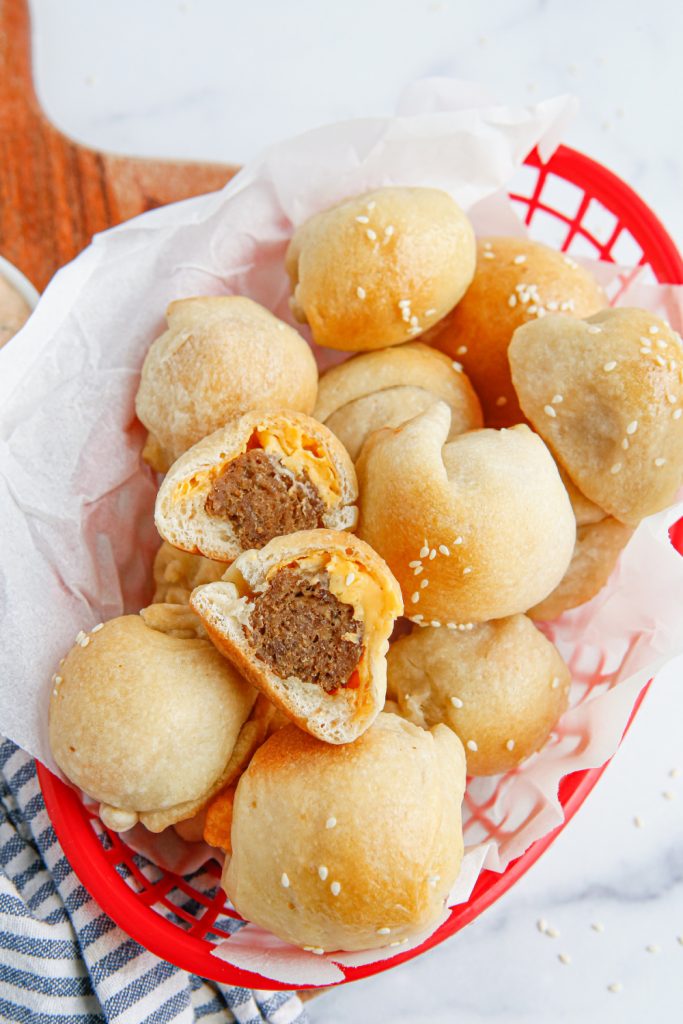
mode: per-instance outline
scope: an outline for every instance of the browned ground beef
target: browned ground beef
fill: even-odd
[[[282,569],[274,577],[266,591],[255,598],[251,621],[250,641],[257,655],[282,679],[291,676],[319,684],[327,693],[346,685],[362,655],[362,624],[353,618],[353,607],[339,601],[322,582],[313,580],[292,569]],[[347,634],[358,636],[358,643],[343,638]]]
[[[251,449],[232,460],[215,480],[205,503],[206,510],[209,515],[226,518],[232,525],[243,549],[260,548],[274,537],[321,526],[325,505],[307,476],[294,480],[284,470],[275,456],[271,456],[261,449]]]

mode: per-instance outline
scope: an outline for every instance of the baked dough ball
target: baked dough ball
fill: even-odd
[[[237,788],[232,827],[233,855],[223,874],[224,889],[240,914],[286,941],[319,951],[372,949],[403,940],[430,926],[439,916],[460,868],[463,850],[461,806],[465,785],[465,757],[455,733],[440,725],[428,733],[394,715],[380,714],[372,727],[352,745],[331,747],[289,725],[270,738],[257,752]]]
[[[182,551],[167,542],[163,541],[155,556],[153,567],[153,576],[155,584],[153,603],[166,603],[188,605],[191,591],[197,586],[220,579],[225,571],[225,563],[214,561],[203,556]]]
[[[55,760],[68,779],[100,803],[100,817],[113,830],[126,830],[139,821],[155,833],[178,820],[191,817],[224,782],[238,735],[258,695],[206,639],[181,639],[149,627],[141,616],[129,615],[113,619],[87,634],[82,632],[58,671],[50,701],[49,738]],[[189,610],[169,605],[173,617]],[[156,605],[153,614],[159,615],[164,606]]]
[[[447,402],[451,410],[451,424],[449,439],[464,431],[481,427],[483,422],[479,402],[467,377],[463,374],[459,364],[423,344],[417,342],[359,355],[327,371],[320,380],[315,416],[329,427],[343,443],[352,459],[356,459],[367,436],[378,428],[397,426],[425,410],[437,399]]]
[[[558,719],[566,708],[570,679],[569,671],[556,649],[525,615],[515,615],[495,622],[481,623],[464,632],[424,627],[392,644],[388,658],[388,693],[397,703],[403,716],[425,729],[442,722],[454,730],[466,748],[468,775],[493,775],[507,772],[543,746]]]
[[[15,288],[0,273],[0,349],[20,330],[31,314],[31,309],[25,300]]]
[[[386,684],[386,653],[394,622],[403,610],[399,587],[383,560],[368,546],[349,533],[319,529],[276,538],[259,551],[247,551],[234,562],[220,582],[200,587],[192,593],[191,605],[219,650],[268,698],[303,729],[331,743],[349,743],[370,726],[384,704]]]
[[[611,517],[606,517],[602,521],[577,527],[576,545],[569,568],[557,588],[547,597],[528,612],[531,618],[537,620],[552,620],[565,611],[576,607],[590,600],[604,587],[615,567],[618,557],[634,532],[634,528],[624,524]]]
[[[558,471],[569,497],[578,527],[600,522],[607,517],[605,511],[585,496],[576,486],[567,473],[561,463],[557,463]]]
[[[604,294],[591,275],[570,257],[531,240],[520,238],[492,237],[478,240],[476,273],[466,295],[449,316],[438,324],[427,340],[452,358],[461,362],[481,401],[487,426],[501,427],[519,423],[523,417],[510,377],[507,349],[516,327],[554,311],[577,317],[589,316],[607,305]]]
[[[570,503],[553,460],[542,440],[524,425],[501,431],[485,429],[464,434],[447,443],[451,413],[446,405],[438,402],[425,413],[397,428],[378,431],[367,440],[357,464],[360,493],[359,535],[385,559],[402,588],[407,613],[414,622],[462,623],[503,617],[525,610],[556,588],[570,563],[575,538],[575,522]]]
[[[297,332],[251,299],[234,296],[188,298],[171,303],[167,311],[168,330],[153,342],[144,361],[136,402],[136,414],[150,433],[143,456],[156,471],[163,472],[188,448],[238,414],[255,407],[265,411],[286,408],[310,413],[314,407],[317,387],[317,368],[310,347]]]
[[[352,461],[338,438],[327,427],[300,413],[251,411],[233,420],[192,447],[174,463],[162,483],[156,501],[155,522],[160,535],[178,548],[230,563],[243,551],[262,547],[274,537],[314,528],[353,529],[357,521],[357,481]]]
[[[413,339],[440,320],[461,298],[473,277],[475,265],[475,237],[470,221],[447,192],[430,188],[385,187],[352,198],[310,218],[296,230],[285,256],[293,294],[290,302],[295,318],[310,325],[314,340],[323,347],[359,351],[383,348]]]
[[[550,316],[516,330],[509,352],[512,376],[523,410],[583,494],[621,522],[635,525],[644,517],[670,506],[683,477],[683,346],[679,338],[663,320],[642,309],[622,308],[605,310],[583,321]]]

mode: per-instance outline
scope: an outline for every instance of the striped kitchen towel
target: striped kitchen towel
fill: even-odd
[[[214,1024],[235,1020],[243,1024],[306,1024],[307,1017],[295,993],[256,991],[227,986],[191,975],[153,955],[131,939],[106,916],[77,879],[63,853],[47,814],[37,779],[35,761],[10,741],[0,739],[0,1020],[25,1024],[165,1024],[170,1021],[185,1024],[199,1020]]]

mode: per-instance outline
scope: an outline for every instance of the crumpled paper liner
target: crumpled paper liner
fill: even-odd
[[[523,233],[504,187],[535,144],[545,159],[553,152],[576,105],[570,98],[555,98],[525,109],[488,105],[461,84],[439,80],[419,83],[404,95],[402,116],[330,125],[270,148],[219,192],[153,211],[96,237],[90,247],[55,277],[27,326],[0,355],[0,500],[4,525],[0,596],[3,644],[0,684],[0,730],[55,771],[46,735],[50,676],[80,629],[147,604],[151,595],[151,561],[158,542],[151,517],[157,482],[139,458],[144,432],[134,416],[134,398],[142,359],[152,339],[164,328],[163,313],[170,300],[197,294],[245,293],[290,322],[283,256],[293,225],[347,195],[386,184],[429,185],[446,189],[470,213],[478,233]],[[683,564],[669,544],[666,527],[683,513],[683,505],[645,521],[635,533],[607,587],[595,600],[546,627],[573,670],[571,705],[545,749],[506,777],[470,780],[464,808],[466,856],[448,906],[466,901],[483,866],[499,871],[563,819],[556,788],[563,774],[603,763],[615,751],[640,688],[667,660],[683,649]],[[215,950],[219,957],[285,984],[329,984],[344,978],[340,967],[376,962],[423,943],[427,933],[398,948],[322,956],[297,950],[249,923]],[[681,328],[681,289],[649,285],[640,274],[591,264],[613,299],[653,309]],[[135,849],[168,868],[197,863],[207,850],[179,851],[174,839],[133,832],[125,837]],[[344,356],[317,351],[322,366]]]

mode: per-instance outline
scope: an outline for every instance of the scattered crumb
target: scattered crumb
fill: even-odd
[[[570,955],[566,953],[559,953],[558,956],[558,960],[565,965],[569,965],[572,961]]]
[[[609,992],[615,993],[620,993],[623,988],[622,984],[619,982],[615,982],[607,986]]]
[[[600,922],[595,922],[590,925],[593,931],[600,933],[604,932],[605,928],[604,924]]]
[[[656,944],[648,944],[645,948],[648,953],[655,954],[661,952],[661,947]]]

